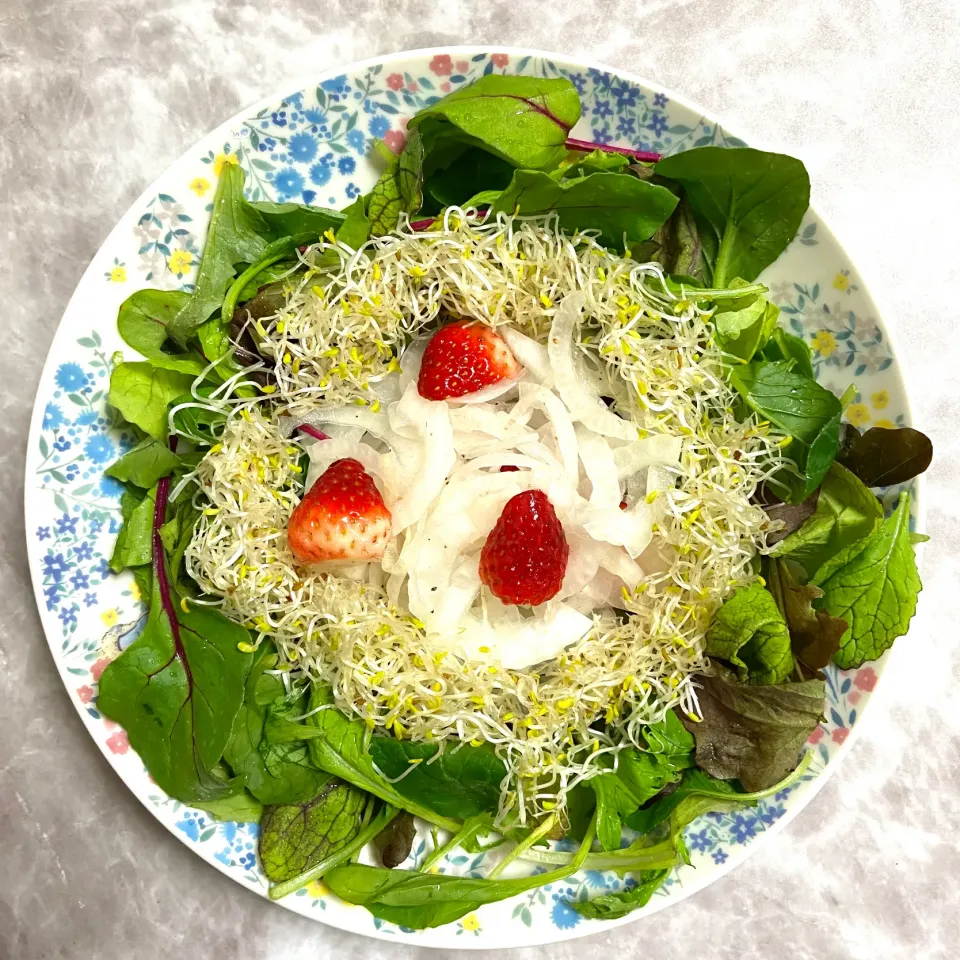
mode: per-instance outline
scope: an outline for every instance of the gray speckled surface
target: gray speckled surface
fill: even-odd
[[[489,41],[561,50],[629,68],[707,107],[743,136],[802,156],[812,172],[815,201],[870,281],[912,376],[915,413],[936,442],[937,458],[926,487],[928,547],[922,564],[926,588],[909,638],[902,641],[853,752],[809,808],[732,875],[690,900],[631,927],[537,951],[560,960],[601,952],[634,957],[847,958],[954,956],[960,937],[960,698],[957,694],[960,551],[958,520],[960,349],[957,345],[960,100],[960,5],[954,0],[632,0],[425,2],[274,0],[270,3],[5,0],[0,5],[0,285],[4,307],[4,375],[0,380],[0,717],[0,960],[63,958],[296,958],[412,956],[424,953],[330,930],[259,900],[206,865],[165,831],[111,773],[66,699],[43,639],[28,582],[21,503],[23,458],[30,405],[46,349],[72,288],[107,232],[141,190],[198,137],[243,106],[309,73],[372,54],[436,44]]]

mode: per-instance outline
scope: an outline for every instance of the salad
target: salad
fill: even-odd
[[[372,190],[342,211],[245,200],[243,169],[227,164],[220,176],[198,274],[190,290],[139,290],[120,307],[119,334],[143,359],[116,359],[108,396],[118,421],[139,440],[106,472],[126,485],[112,570],[131,570],[148,608],[142,633],[101,674],[98,709],[123,727],[155,782],[171,796],[224,820],[259,821],[259,863],[277,899],[320,879],[338,896],[404,928],[428,928],[589,867],[631,878],[622,891],[570,904],[588,918],[617,918],[645,904],[685,855],[684,830],[700,814],[750,805],[802,778],[810,757],[802,748],[822,717],[827,664],[851,669],[880,656],[908,627],[920,591],[905,487],[888,517],[874,491],[907,483],[930,464],[931,442],[912,428],[857,430],[842,420],[855,388],[838,397],[815,381],[808,343],[785,330],[759,276],[790,244],[809,205],[809,178],[800,160],[747,148],[697,148],[668,157],[569,139],[581,102],[568,80],[489,75],[433,103],[411,119],[400,155],[378,144],[384,170]],[[458,876],[448,856],[456,850],[501,854],[489,876]],[[429,832],[426,858],[409,856],[417,829]]]

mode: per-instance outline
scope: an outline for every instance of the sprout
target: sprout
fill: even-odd
[[[671,294],[659,267],[616,256],[586,234],[561,235],[555,216],[479,218],[474,212],[451,208],[427,230],[416,231],[406,222],[395,234],[371,239],[358,252],[325,241],[302,253],[306,273],[293,279],[287,300],[275,317],[261,318],[257,345],[278,387],[270,397],[218,396],[212,405],[228,415],[221,439],[196,468],[196,504],[202,511],[186,556],[189,572],[229,617],[274,640],[293,674],[330,683],[339,708],[384,731],[422,742],[481,741],[493,744],[507,764],[499,814],[522,820],[562,806],[567,792],[629,744],[642,745],[642,729],[676,706],[694,717],[698,712],[693,676],[706,667],[702,638],[713,612],[734,589],[754,579],[754,561],[765,542],[768,520],[752,495],[784,463],[778,435],[752,416],[739,423],[733,414],[736,395],[723,377],[724,363],[704,310]],[[391,601],[382,577],[363,582],[298,564],[286,543],[286,524],[302,493],[301,444],[279,422],[301,423],[320,407],[374,402],[376,384],[396,374],[402,347],[448,314],[506,325],[543,345],[557,312],[572,293],[581,298],[584,318],[574,352],[577,374],[638,430],[682,439],[682,456],[666,482],[627,491],[634,502],[645,499],[656,516],[655,539],[638,560],[648,576],[619,602],[629,617],[595,614],[591,631],[557,658],[528,671],[509,670],[489,659],[465,662],[427,642],[421,622]],[[336,253],[339,265],[325,275],[319,270]]]

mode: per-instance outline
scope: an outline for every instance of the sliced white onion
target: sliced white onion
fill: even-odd
[[[514,377],[494,383],[477,391],[458,397],[448,398],[446,402],[455,405],[472,405],[490,402],[505,396],[517,387],[520,377]]]
[[[368,445],[361,442],[336,439],[322,441],[314,441],[306,447],[310,462],[305,480],[305,489],[309,490],[320,476],[337,460],[348,458],[357,460],[378,483],[378,487],[385,496],[388,508],[390,507],[388,492],[391,488],[394,472],[384,456],[376,452]]]
[[[553,375],[546,347],[509,326],[497,326],[497,333],[502,337],[520,365],[527,370],[529,378],[545,386],[553,386]]]
[[[634,441],[618,447],[613,452],[618,477],[622,479],[650,466],[675,465],[679,462],[682,448],[682,438],[662,434]]]
[[[508,669],[520,670],[557,657],[564,649],[580,640],[593,625],[593,619],[575,610],[571,604],[562,603],[554,606],[547,616],[526,619],[513,626],[502,623],[493,624],[474,614],[468,614],[461,623],[461,631],[454,641],[455,647],[469,659],[498,661]]]
[[[637,440],[637,426],[620,418],[605,405],[596,389],[583,381],[574,359],[574,343],[577,329],[581,321],[581,312],[586,299],[582,292],[576,292],[565,299],[556,312],[551,328],[547,347],[557,390],[573,417],[594,432],[607,436],[629,441]]]
[[[299,424],[306,423],[332,436],[323,426],[334,424],[358,428],[388,442],[392,439],[389,422],[385,412],[375,412],[368,407],[348,405],[319,408],[296,418],[292,417],[284,418],[280,428],[285,436],[290,436]]]
[[[553,432],[559,454],[571,483],[576,486],[579,475],[579,456],[576,435],[572,419],[566,407],[554,393],[539,385],[522,391],[520,399],[512,412],[514,416],[522,417],[535,408],[539,408],[545,413]]]
[[[397,461],[396,494],[391,510],[396,534],[424,516],[430,504],[443,489],[446,479],[456,462],[456,455],[448,408],[445,402],[425,400],[417,391],[415,383],[409,383],[401,399],[389,408],[388,417],[392,435],[392,447]]]
[[[590,482],[589,502],[593,507],[601,509],[619,509],[621,494],[614,452],[604,438],[587,430],[581,426],[576,431],[580,458],[587,478]]]

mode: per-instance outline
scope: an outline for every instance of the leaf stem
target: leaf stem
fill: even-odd
[[[498,878],[509,864],[521,857],[540,840],[544,838],[553,828],[558,819],[556,813],[552,813],[534,830],[501,859],[491,872],[488,878],[492,880]]]
[[[435,828],[432,832],[434,836],[435,848],[417,870],[422,873],[427,871],[432,866],[466,841],[473,838],[482,830],[489,830],[489,825],[485,816],[482,815],[468,818],[459,829],[450,838],[447,842],[441,845],[437,844],[437,832]]]
[[[662,154],[632,148],[606,144],[602,144],[572,138],[568,138],[565,142],[566,149],[589,153],[595,150],[607,153],[617,154],[629,157],[640,162],[648,162],[655,163],[662,159]]]
[[[346,845],[294,878],[272,886],[267,894],[270,900],[278,900],[320,878],[331,869],[348,861],[399,814],[400,810],[387,804],[373,820]]]

